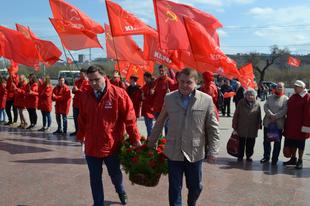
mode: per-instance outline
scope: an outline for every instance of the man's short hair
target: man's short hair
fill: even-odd
[[[185,68],[179,72],[178,76],[179,78],[182,74],[186,76],[194,77],[195,80],[198,80],[198,72],[196,70],[189,68]]]
[[[86,68],[82,68],[80,71],[80,73],[82,73],[86,74],[87,73],[87,69]]]
[[[94,64],[96,65],[91,65],[87,70],[87,74],[89,74],[97,72],[102,75],[105,76],[106,74],[104,70],[104,67],[102,65]]]
[[[152,78],[152,74],[149,72],[145,72],[144,75],[144,77],[151,78]]]

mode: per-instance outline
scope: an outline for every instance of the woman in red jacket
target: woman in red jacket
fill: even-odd
[[[56,102],[55,109],[56,107],[56,119],[58,127],[58,129],[52,134],[62,134],[66,135],[67,131],[67,115],[68,115],[71,102],[71,93],[69,88],[66,84],[65,86],[65,81],[64,77],[59,77],[58,84],[53,90],[52,100]],[[61,122],[61,117],[62,115],[63,125],[63,129],[62,131]]]
[[[5,122],[6,118],[5,109],[7,94],[6,85],[6,79],[0,76],[0,124],[6,123]]]
[[[19,80],[19,76],[16,74],[10,74],[9,78],[7,80],[6,88],[7,92],[6,107],[6,113],[8,117],[9,121],[5,124],[7,125],[11,125],[17,122],[18,117],[18,113],[16,107],[14,107],[14,100],[15,92],[14,85],[18,85]],[[12,119],[11,109],[13,109],[13,117]]]
[[[44,78],[43,76],[43,82],[39,90],[39,96],[38,109],[41,110],[42,115],[43,127],[37,131],[49,131],[51,124],[51,120],[52,102],[52,98],[53,88],[50,82],[50,78],[49,76],[45,76]]]
[[[19,114],[21,123],[18,127],[21,128],[25,128],[27,127],[27,123],[25,119],[24,113],[23,113],[26,107],[25,103],[26,99],[25,100],[25,95],[27,88],[27,83],[26,79],[24,75],[20,75],[19,80],[19,82],[17,86],[14,85],[15,91],[14,105],[17,109]]]
[[[306,120],[310,115],[310,106],[309,108],[310,100],[310,95],[305,88],[305,83],[299,80],[297,80],[294,85],[295,94],[294,94],[289,98],[287,108],[287,117],[285,122],[284,133],[285,138],[284,149],[284,155],[287,157],[291,157],[289,161],[282,163],[286,166],[291,165],[295,165],[295,169],[302,169],[303,165],[303,156],[305,145],[305,140],[310,137],[310,123]],[[298,153],[299,157],[297,161],[296,154],[298,148]]]
[[[31,129],[35,127],[37,122],[37,115],[36,111],[38,104],[38,86],[37,79],[35,75],[36,74],[30,74],[28,80],[29,78],[29,82],[27,85],[27,89],[25,94],[26,102],[26,107],[29,114],[30,124],[30,126],[26,128],[28,129]]]
[[[142,97],[142,91],[140,85],[137,84],[138,77],[134,76],[130,76],[130,86],[127,88],[127,92],[129,96],[133,103],[136,116],[137,120],[141,115]]]

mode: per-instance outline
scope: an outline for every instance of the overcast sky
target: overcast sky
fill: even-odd
[[[221,47],[226,54],[244,53],[253,51],[260,52],[269,52],[271,45],[277,44],[280,48],[287,47],[294,54],[305,54],[310,53],[310,0],[204,0],[175,0],[173,1],[189,4],[213,15],[222,23],[224,27],[218,31],[220,35],[221,43]],[[7,27],[15,29],[15,23],[19,23],[30,27],[37,36],[43,39],[51,40],[61,49],[59,39],[48,19],[52,15],[48,0],[0,0],[1,4],[0,19],[0,24]],[[152,0],[113,0],[127,10],[130,11],[150,25],[156,27]],[[65,0],[77,7],[102,25],[106,22],[108,22],[104,0]],[[105,48],[103,49],[92,49],[93,57],[105,57]],[[73,51],[74,56],[80,53],[88,54],[88,50]],[[104,47],[104,36],[100,34],[100,41]]]

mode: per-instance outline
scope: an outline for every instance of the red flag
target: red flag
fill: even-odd
[[[190,18],[184,17],[184,21],[186,26],[186,28],[192,51],[192,53],[196,61],[208,64],[208,65],[212,66],[212,69],[221,68],[223,72],[224,76],[229,78],[234,77],[239,77],[239,72],[235,62],[224,54],[221,50],[218,45],[215,41],[201,24],[197,22]],[[211,69],[206,68],[207,71]]]
[[[68,21],[60,19],[54,19],[50,18],[50,20],[58,34],[64,46],[65,47],[69,50],[78,50],[88,48],[101,48],[101,46],[98,40],[97,35],[97,34],[89,30],[82,29],[78,27],[75,27],[75,25]]]
[[[289,56],[288,59],[288,64],[294,67],[300,67],[301,63],[302,62],[298,59],[291,56]]]
[[[14,61],[17,63],[26,65],[32,67],[39,64],[39,57],[36,51],[35,45],[32,40],[26,38],[24,35],[17,31],[1,26],[0,27],[0,56],[2,56],[6,58]]]
[[[18,24],[16,24],[16,28],[19,32],[23,33],[26,38],[30,39],[35,43],[36,49],[40,58],[40,61],[47,66],[50,66],[56,63],[59,59],[62,54],[62,52],[55,46],[53,42],[39,39],[30,29],[22,25]]]
[[[146,62],[143,57],[143,54],[140,48],[130,36],[126,36],[112,37],[110,30],[109,25],[105,24],[105,28],[107,53],[107,58],[117,59],[123,61],[127,61],[133,64],[140,65],[144,65],[147,63]]]
[[[90,31],[95,34],[99,34],[104,32],[104,30],[102,26],[98,23],[94,21],[89,17],[77,8],[62,0],[50,0],[50,5],[52,10],[53,16],[56,19],[60,19],[71,23],[73,28],[75,28],[79,30],[86,30]]]
[[[229,98],[234,96],[237,94],[234,92],[225,92],[223,96],[225,98]]]
[[[67,57],[66,60],[68,64],[72,64],[73,62],[73,60],[71,58]]]
[[[153,0],[156,18],[157,26],[158,31],[160,40],[160,47],[163,49],[171,49],[169,50],[177,49],[188,50],[190,47],[189,39],[188,39],[183,19],[184,16],[189,17],[202,24],[212,37],[213,36],[216,40],[218,37],[216,31],[217,28],[222,27],[221,23],[217,19],[211,15],[207,13],[201,11],[193,7],[187,5],[176,3],[166,0]]]
[[[238,78],[243,88],[244,87],[246,89],[250,87],[250,88],[254,88],[255,82],[254,80],[255,76],[253,70],[253,68],[252,63],[249,63],[240,68],[239,71],[240,75],[239,78]]]
[[[118,61],[114,66],[114,68],[116,71],[120,71],[119,72],[122,77],[126,77],[127,75],[128,70],[130,66],[130,63],[127,61]]]
[[[144,77],[143,79],[144,72],[143,67],[142,67],[138,65],[131,64],[127,72],[126,79],[129,83],[130,79],[131,76],[136,76],[138,79],[137,84],[141,86],[143,86],[144,82]]]
[[[12,60],[10,60],[11,64],[9,68],[8,67],[8,72],[11,76],[15,74],[17,74],[17,73],[19,69],[18,64]]]
[[[106,6],[107,8],[110,25],[112,35],[115,36],[131,35],[140,34],[150,34],[154,33],[154,32],[153,28],[152,28],[139,19],[134,15],[125,10],[119,5],[109,0],[106,0]]]

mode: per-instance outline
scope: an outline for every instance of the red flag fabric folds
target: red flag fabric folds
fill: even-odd
[[[110,30],[109,25],[105,24],[106,43],[107,51],[107,56],[108,58],[117,59],[123,61],[127,61],[133,64],[140,65],[145,65],[146,61],[144,60],[142,51],[132,38],[130,36],[126,36],[112,37]]]
[[[198,22],[202,23],[205,28],[209,33],[213,37],[218,40],[218,36],[216,32],[216,29],[223,26],[221,24],[216,18],[209,14],[201,11],[193,7],[187,5],[176,3],[166,0],[153,0],[156,18],[157,26],[160,42],[160,47],[163,49],[169,49],[171,50],[176,49],[189,50],[190,46],[189,40],[187,36],[186,30],[183,19],[184,16],[191,18]]]
[[[62,52],[55,46],[53,42],[39,39],[36,36],[30,29],[22,25],[18,24],[16,24],[16,29],[23,34],[26,38],[30,39],[35,43],[36,49],[40,58],[40,61],[47,66],[50,66],[56,63],[59,59],[62,54]]]
[[[110,25],[112,36],[134,35],[139,34],[150,34],[154,33],[154,32],[153,28],[152,28],[139,19],[133,14],[125,10],[119,5],[109,0],[106,0],[106,6],[107,8]]]
[[[35,45],[33,41],[27,38],[21,33],[17,31],[1,26],[0,27],[0,56],[2,56],[8,59],[15,61],[16,63],[23,64],[27,66],[33,67],[39,64],[39,57],[37,53]]]
[[[10,66],[8,69],[8,72],[11,76],[17,74],[17,73],[19,69],[18,64],[12,60],[10,60],[11,65]]]
[[[255,88],[255,80],[254,82],[255,75],[254,75],[252,63],[249,63],[240,68],[239,71],[240,75],[239,78],[238,78],[243,88],[244,87],[246,89],[251,88]]]
[[[298,59],[291,56],[289,56],[288,59],[288,64],[294,67],[300,67],[301,63],[302,62]]]

